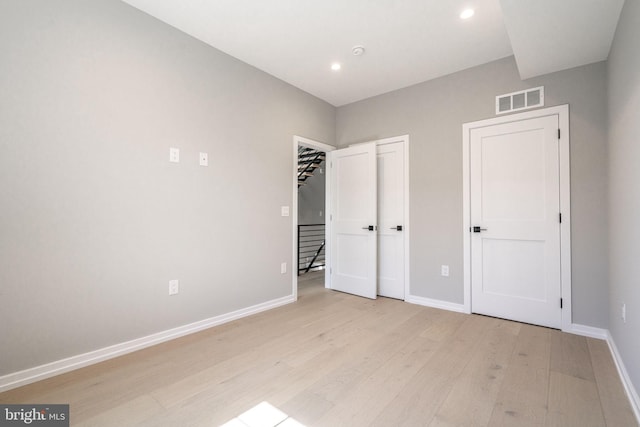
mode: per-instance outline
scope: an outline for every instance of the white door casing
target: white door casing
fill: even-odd
[[[471,130],[470,148],[471,225],[474,229],[471,236],[472,312],[556,328],[561,327],[560,248],[558,142],[558,116],[546,116]]]
[[[464,291],[464,307],[467,312],[476,312],[569,330],[571,325],[570,199],[568,105],[555,107],[470,123],[463,125]],[[477,233],[471,230],[475,225],[488,230]],[[560,310],[560,297],[564,307]]]
[[[376,231],[377,209],[377,164],[375,143],[368,143],[334,151],[329,154],[329,162],[331,197],[330,225],[331,232],[330,269],[332,289],[374,299],[377,294],[377,235]]]
[[[377,192],[378,232],[378,295],[403,300],[405,296],[405,249],[404,240],[407,232],[404,213],[405,207],[405,142],[394,140],[389,143],[379,143],[377,147],[377,176],[378,188]]]

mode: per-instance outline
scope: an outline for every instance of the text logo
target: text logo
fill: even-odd
[[[65,404],[53,404],[49,405],[43,404],[27,404],[25,405],[0,405],[0,427],[19,426],[56,427],[69,427],[69,405]]]

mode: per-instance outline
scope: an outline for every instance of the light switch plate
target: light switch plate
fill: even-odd
[[[290,215],[290,211],[289,206],[282,206],[281,209],[281,215],[284,217],[288,217]]]
[[[200,152],[199,155],[199,162],[200,166],[208,166],[208,153]]]
[[[169,161],[175,163],[179,163],[179,149],[171,146],[169,156]]]

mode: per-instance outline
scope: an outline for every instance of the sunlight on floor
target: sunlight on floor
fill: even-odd
[[[301,427],[305,427],[305,426],[273,406],[267,402],[262,402],[235,418],[221,426],[222,427]]]

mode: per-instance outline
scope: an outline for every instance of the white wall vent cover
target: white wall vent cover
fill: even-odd
[[[528,109],[536,107],[540,107],[544,106],[544,86],[534,88],[502,95],[496,96],[496,114],[501,114]]]

